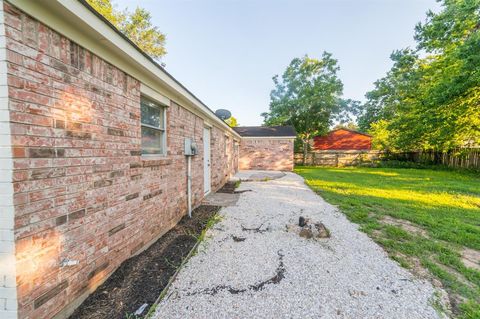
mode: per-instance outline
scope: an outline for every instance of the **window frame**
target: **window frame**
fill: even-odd
[[[145,127],[154,130],[163,132],[161,140],[162,151],[161,153],[145,154],[143,152],[144,147],[141,141],[141,157],[148,158],[161,157],[165,157],[167,154],[167,110],[168,106],[161,102],[148,96],[142,94],[140,100],[140,111],[144,103],[149,106],[159,108],[162,113],[163,111],[163,128],[144,123],[142,121],[142,116],[140,116],[140,121],[141,131]],[[142,139],[142,135],[140,138]]]

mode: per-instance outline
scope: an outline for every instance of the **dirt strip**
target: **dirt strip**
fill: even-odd
[[[148,313],[149,308],[156,300],[184,259],[195,245],[198,238],[209,221],[218,211],[220,207],[203,205],[193,211],[191,220],[187,215],[174,227],[146,250],[140,254],[127,260],[111,275],[109,279],[84,301],[82,305],[69,317],[73,319],[101,319],[130,318],[143,304],[147,305],[141,315],[133,318],[140,318]]]

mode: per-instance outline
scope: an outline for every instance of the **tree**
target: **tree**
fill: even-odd
[[[356,123],[352,122],[349,122],[345,123],[340,123],[334,126],[333,128],[334,130],[341,129],[345,129],[357,131],[358,129],[358,125]]]
[[[399,50],[392,53],[390,57],[394,64],[385,77],[378,80],[374,83],[375,89],[365,94],[367,101],[363,106],[357,121],[361,131],[366,132],[370,130],[372,123],[381,120],[390,120],[393,116],[403,100],[408,100],[412,99],[415,91],[410,89],[412,84],[415,80],[415,65],[417,58],[416,53],[409,49]]]
[[[366,94],[367,99],[358,122],[362,130],[381,129],[389,132],[390,148],[401,150],[423,150],[446,151],[480,144],[480,71],[480,0],[442,0],[442,11],[435,13],[428,11],[426,21],[417,25],[415,30],[416,48],[397,51],[391,56],[395,64],[385,77],[375,83],[375,89]],[[373,125],[381,121],[381,126]]]
[[[153,58],[158,60],[166,54],[165,43],[166,36],[155,26],[151,23],[151,14],[143,8],[137,7],[132,13],[127,10],[119,11],[112,5],[111,0],[87,0],[88,3],[98,12],[102,15],[120,31],[138,46],[142,50]]]
[[[337,75],[339,68],[336,61],[330,53],[324,52],[321,59],[314,59],[307,56],[293,59],[280,79],[278,75],[273,77],[275,87],[270,94],[271,99],[269,112],[263,113],[264,125],[270,126],[275,125],[290,125],[294,126],[303,145],[303,157],[304,163],[308,149],[308,142],[313,136],[326,133],[332,121],[333,116],[340,113],[340,97],[344,86]]]
[[[387,128],[389,123],[385,120],[380,120],[371,124],[371,126],[368,132],[373,137],[372,142],[372,148],[379,150],[384,150],[388,152],[392,152],[396,151],[394,143],[395,139],[394,135],[398,132],[393,132]]]
[[[232,116],[228,119],[224,121],[231,127],[237,127],[239,125],[236,118]]]

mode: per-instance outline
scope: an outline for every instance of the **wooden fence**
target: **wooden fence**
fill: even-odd
[[[420,163],[430,165],[441,165],[453,168],[474,169],[480,169],[480,148],[473,148],[471,149],[467,149],[453,150],[445,152],[426,151],[394,153],[386,154],[384,160],[393,160],[411,162]]]
[[[383,158],[384,152],[372,150],[367,151],[353,150],[323,150],[321,151],[312,151],[307,154],[306,160],[303,164],[303,153],[295,153],[294,159],[296,165],[325,166],[353,166],[363,164],[375,163],[379,161]]]
[[[348,151],[340,150],[312,151],[307,154],[305,163],[303,163],[303,153],[295,153],[295,165],[326,166],[333,166],[337,167],[341,166],[374,165],[381,161],[390,161],[411,162],[429,165],[440,165],[453,168],[472,169],[480,169],[480,148],[469,149],[455,150],[446,152],[424,151],[408,152],[390,153],[372,150],[368,151],[360,151],[354,150]]]

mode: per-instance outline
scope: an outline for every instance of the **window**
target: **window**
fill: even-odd
[[[166,155],[166,134],[165,129],[166,119],[165,113],[166,107],[152,101],[143,97],[141,99],[141,115],[142,155]]]

